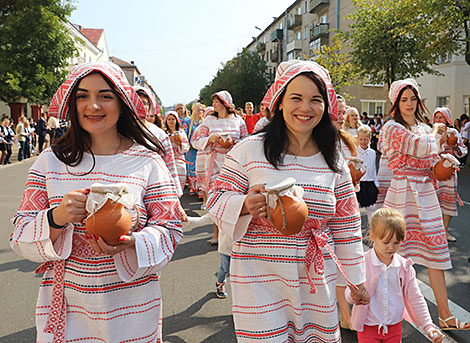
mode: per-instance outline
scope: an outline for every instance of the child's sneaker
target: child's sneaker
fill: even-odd
[[[225,288],[225,283],[222,283],[216,282],[216,296],[219,298],[223,299],[227,298],[227,294]]]

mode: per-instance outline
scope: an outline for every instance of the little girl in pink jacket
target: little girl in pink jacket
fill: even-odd
[[[442,334],[432,322],[425,300],[419,289],[414,268],[411,259],[406,259],[397,254],[399,248],[405,237],[406,232],[404,219],[400,212],[389,208],[383,208],[376,211],[372,217],[371,222],[370,238],[374,243],[374,247],[365,253],[366,280],[365,285],[370,297],[370,303],[366,305],[354,305],[351,319],[353,329],[357,331],[359,343],[385,342],[390,343],[401,343],[401,325],[403,318],[421,327],[434,342],[441,342],[443,338]],[[348,302],[353,303],[348,287],[345,291]]]

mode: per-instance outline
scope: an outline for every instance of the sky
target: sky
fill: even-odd
[[[189,103],[199,96],[199,91],[211,81],[222,65],[233,57],[252,41],[252,37],[258,36],[262,32],[254,27],[256,26],[263,30],[278,16],[294,2],[294,0],[140,0],[129,1],[120,0],[74,0],[75,8],[69,20],[73,23],[88,28],[104,29],[110,56],[114,56],[129,62],[134,62],[161,99],[165,106],[171,106],[180,102]]]

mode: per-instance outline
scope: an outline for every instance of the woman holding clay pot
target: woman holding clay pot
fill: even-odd
[[[237,142],[248,136],[246,125],[242,118],[236,115],[233,106],[232,95],[227,91],[223,90],[213,94],[212,99],[214,111],[210,112],[202,124],[198,127],[191,140],[191,144],[197,149],[202,152],[202,159],[204,162],[206,174],[206,181],[201,185],[202,191],[208,193],[219,173],[224,163],[225,156]],[[213,236],[210,241],[211,244],[217,244],[218,240],[218,228],[215,224]]]
[[[365,280],[359,210],[349,171],[340,153],[337,131],[332,125],[330,116],[338,116],[338,103],[327,70],[313,62],[293,60],[281,63],[277,70],[276,79],[263,100],[273,114],[271,122],[258,134],[251,136],[238,144],[226,155],[225,164],[211,190],[207,204],[210,215],[220,228],[233,239],[231,262],[231,281],[233,297],[233,316],[238,340],[245,342],[297,342],[320,341],[337,342],[341,340],[337,314],[335,290],[336,284],[351,285],[357,303],[368,303],[368,296],[363,286]],[[303,190],[295,194],[308,206],[308,218],[299,232],[287,234],[273,225],[267,217],[272,208],[267,206],[266,189],[279,189],[290,177],[296,179],[296,186]]]
[[[44,273],[36,309],[37,342],[99,341],[106,342],[131,341],[144,341],[159,342],[161,338],[161,294],[158,280],[163,267],[169,262],[182,235],[178,199],[172,178],[161,157],[162,149],[160,142],[145,129],[139,120],[145,118],[146,113],[140,98],[127,81],[123,71],[113,63],[87,63],[75,67],[53,98],[49,110],[49,115],[70,120],[71,125],[65,134],[41,154],[30,169],[22,201],[13,221],[15,226],[10,241],[11,247],[19,254],[30,260],[43,263],[36,273]],[[97,183],[109,185],[121,184],[136,198],[135,209],[130,211],[135,231],[130,235],[121,235],[117,245],[109,245],[101,237],[88,234],[83,223],[87,216],[86,205],[90,186]]]
[[[446,107],[437,107],[431,117],[431,123],[434,125],[440,123],[444,124],[447,128],[445,134],[436,136],[438,143],[440,153],[448,153],[460,159],[468,154],[468,150],[464,143],[459,131],[452,127],[451,114],[450,109]],[[445,227],[447,239],[450,242],[456,242],[456,238],[449,233],[448,229],[450,222],[453,217],[458,215],[457,206],[458,201],[461,207],[463,204],[457,193],[457,173],[456,173],[448,180],[438,181],[437,186],[438,184],[437,194],[442,211],[444,227]]]
[[[389,97],[392,104],[391,114],[393,118],[384,125],[382,145],[384,153],[388,156],[388,167],[393,173],[393,177],[385,198],[384,207],[394,208],[404,215],[407,228],[405,240],[400,247],[399,254],[406,258],[411,258],[413,262],[427,267],[431,286],[437,303],[440,327],[444,330],[470,330],[470,323],[463,323],[452,315],[449,308],[444,270],[448,270],[452,268],[447,239],[439,204],[435,189],[435,181],[432,174],[434,167],[440,161],[437,136],[446,133],[446,126],[442,123],[434,124],[432,130],[425,122],[423,113],[426,109],[421,99],[417,83],[414,79],[405,79],[393,82],[390,88]]]

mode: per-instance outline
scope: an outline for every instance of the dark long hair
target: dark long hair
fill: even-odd
[[[92,155],[93,161],[93,165],[89,171],[83,175],[85,175],[91,172],[95,165],[95,157],[91,148],[91,138],[88,132],[81,127],[79,123],[76,105],[76,93],[80,80],[76,84],[70,95],[67,118],[71,123],[65,134],[54,143],[51,148],[56,157],[65,164],[72,167],[80,164],[83,158],[84,152],[88,152]],[[120,116],[117,123],[117,127],[118,133],[122,136],[138,143],[153,151],[158,153],[163,157],[165,154],[164,149],[160,141],[147,130],[143,123],[138,119],[134,113],[125,103],[121,98],[115,87],[105,74],[99,73],[118,97],[120,102]],[[96,71],[85,76],[85,77],[98,72]]]
[[[330,111],[328,99],[328,95],[325,84],[321,78],[312,72],[307,72],[300,74],[310,78],[318,88],[325,104],[324,112],[320,121],[313,129],[311,135],[318,147],[330,169],[336,173],[340,173],[339,162],[339,143],[338,132],[331,122],[329,113]],[[282,162],[285,154],[289,153],[288,146],[289,141],[288,132],[282,112],[279,107],[285,94],[286,87],[280,96],[274,109],[274,114],[270,122],[261,132],[265,132],[264,139],[264,153],[267,160],[277,169]]]
[[[423,123],[426,123],[423,112],[428,113],[428,111],[426,107],[423,103],[416,89],[410,85],[409,85],[401,89],[389,113],[391,117],[393,113],[393,119],[397,122],[401,124],[408,129],[410,129],[409,124],[404,120],[399,108],[399,103],[403,94],[406,89],[411,89],[416,97],[418,101],[417,107],[414,115],[417,120]]]

